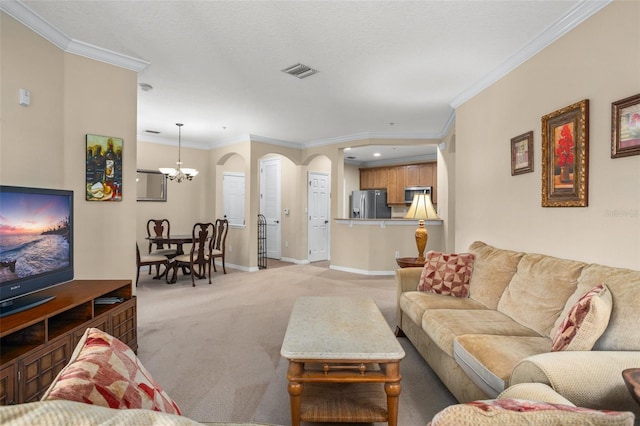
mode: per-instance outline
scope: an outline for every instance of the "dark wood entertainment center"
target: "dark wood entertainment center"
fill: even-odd
[[[137,316],[136,299],[132,292],[132,280],[75,280],[42,291],[42,295],[54,295],[56,298],[44,304],[22,312],[0,318],[0,405],[5,405],[38,401],[68,361],[75,347],[87,328],[95,327],[115,336],[137,352]],[[122,302],[110,304],[96,304],[96,298],[112,297],[123,298]]]

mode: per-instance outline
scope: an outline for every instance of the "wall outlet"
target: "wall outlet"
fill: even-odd
[[[398,258],[400,257],[400,253],[399,251],[395,251],[395,257]]]
[[[230,244],[228,247],[228,251],[231,252],[232,252],[232,247]]]
[[[285,241],[285,247],[288,247],[288,241]]]

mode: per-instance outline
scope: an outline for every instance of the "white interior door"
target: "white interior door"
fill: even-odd
[[[329,176],[323,173],[309,172],[308,211],[308,216],[309,222],[308,231],[309,261],[312,262],[320,261],[329,259],[329,243],[330,191]]]
[[[245,195],[245,177],[244,173],[237,173],[223,172],[223,215],[229,222],[229,226],[245,226],[245,221],[244,201]]]
[[[266,222],[267,252],[267,257],[274,259],[281,259],[282,256],[281,251],[281,162],[280,158],[273,158],[260,161],[260,211],[265,217]]]

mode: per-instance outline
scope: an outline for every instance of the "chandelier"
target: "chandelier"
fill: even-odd
[[[179,183],[185,180],[192,180],[198,173],[197,169],[189,168],[183,168],[181,158],[181,127],[184,125],[181,123],[176,123],[179,129],[179,154],[176,168],[159,168],[160,172],[165,175],[171,180],[175,181]]]

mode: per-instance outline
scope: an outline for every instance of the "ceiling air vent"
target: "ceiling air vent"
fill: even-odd
[[[300,63],[291,66],[286,68],[281,71],[284,72],[300,79],[302,79],[312,75],[318,73],[318,71]]]

